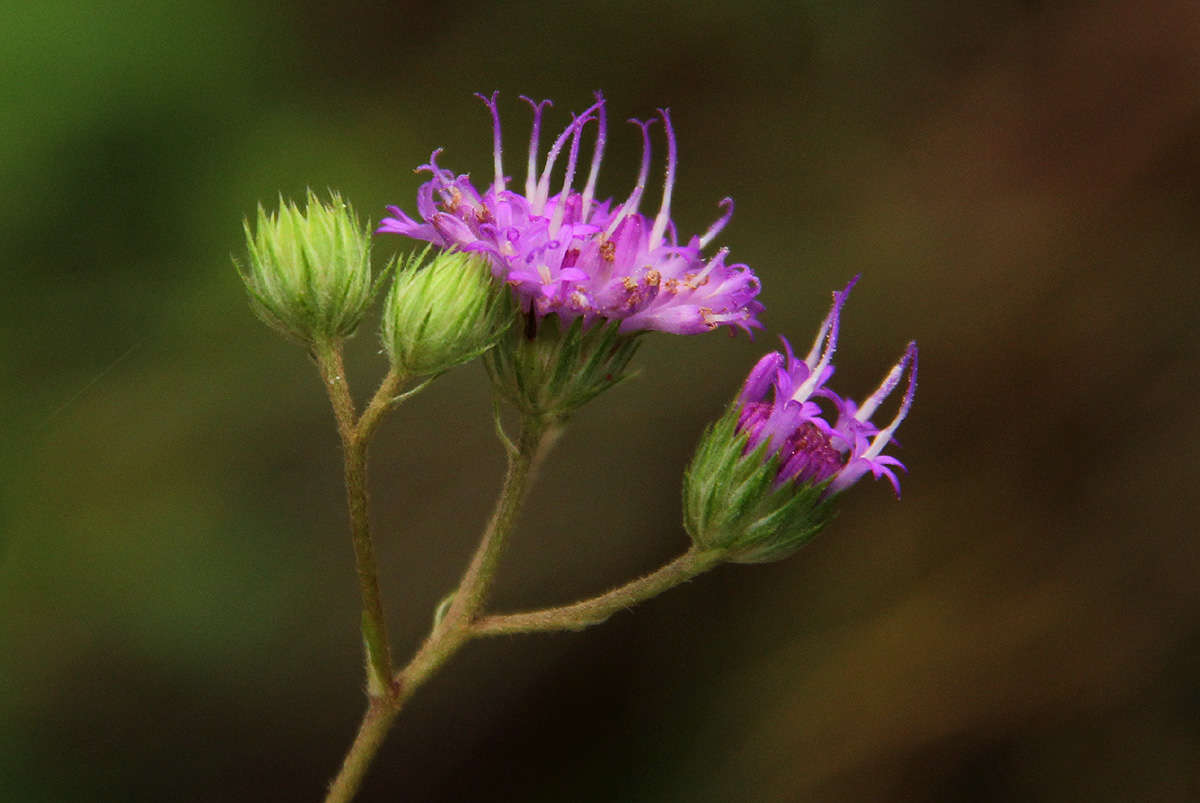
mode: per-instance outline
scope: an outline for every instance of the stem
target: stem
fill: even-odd
[[[536,417],[528,416],[522,420],[522,428],[515,452],[510,453],[505,480],[494,511],[475,554],[462,579],[440,629],[456,629],[468,627],[484,606],[501,553],[523,504],[535,464],[544,456],[543,441],[556,427]]]
[[[551,422],[529,417],[524,420],[517,449],[509,455],[507,473],[494,511],[478,548],[459,585],[449,610],[406,667],[393,678],[388,674],[383,697],[372,694],[367,712],[339,773],[331,785],[326,803],[344,803],[352,798],[396,717],[414,691],[473,636],[471,625],[485,602],[505,541],[513,528],[535,470],[559,428]],[[364,584],[364,638],[367,632],[368,590]],[[373,600],[378,603],[378,587],[375,583]]]
[[[366,654],[369,697],[394,697],[391,685],[393,670],[369,522],[367,476],[367,444],[401,379],[393,371],[388,374],[360,419],[356,420],[354,404],[346,378],[340,343],[319,345],[317,352],[317,361],[333,408],[342,442],[348,511],[362,604],[361,625]]]
[[[531,416],[522,420],[522,430],[515,449],[509,452],[506,476],[494,510],[477,549],[454,594],[448,610],[417,653],[396,679],[398,701],[402,703],[422,683],[472,637],[472,625],[482,609],[507,538],[514,526],[534,472],[558,431],[557,425]]]
[[[384,698],[372,698],[359,730],[338,774],[330,786],[324,803],[349,803],[357,793],[372,759],[381,746],[400,709]]]
[[[721,550],[700,551],[694,548],[653,572],[595,597],[569,605],[528,612],[487,616],[475,621],[472,627],[472,635],[487,636],[561,630],[581,630],[589,626],[604,622],[614,614],[660,594],[714,567],[721,562],[725,552]]]
[[[396,394],[405,379],[393,367],[388,372],[360,417],[358,421],[356,436],[364,445],[368,443],[382,419],[383,415],[403,398]],[[429,383],[427,382],[421,386],[422,388]],[[404,398],[411,394],[405,393]]]

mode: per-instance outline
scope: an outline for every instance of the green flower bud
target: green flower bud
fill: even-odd
[[[493,279],[486,258],[479,255],[454,251],[438,251],[430,264],[422,265],[428,250],[411,256],[397,274],[385,302],[381,335],[385,350],[393,366],[406,377],[437,374],[476,357],[491,348],[512,322],[516,307],[507,288]]]
[[[525,414],[562,420],[579,407],[600,393],[630,377],[626,369],[640,342],[638,334],[624,335],[618,332],[619,322],[599,322],[586,329],[581,318],[577,318],[564,329],[557,315],[548,315],[538,320],[529,314],[520,316],[485,360],[496,393]]]
[[[371,302],[376,288],[372,281],[370,263],[370,231],[360,225],[351,207],[335,192],[326,206],[309,189],[305,210],[281,198],[278,213],[268,214],[260,203],[253,231],[249,220],[243,221],[250,264],[245,269],[235,260],[250,297],[251,307],[264,322],[290,338],[307,345],[333,342],[351,336]]]
[[[747,453],[748,433],[739,431],[740,404],[734,403],[724,416],[707,429],[685,474],[683,485],[684,526],[694,542],[703,549],[727,550],[727,560],[740,563],[758,563],[779,560],[798,550],[830,521],[834,512],[831,496],[825,494],[829,481],[813,484],[779,480],[779,456],[769,454],[766,441]]]

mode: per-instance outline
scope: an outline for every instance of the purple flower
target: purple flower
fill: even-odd
[[[831,496],[850,487],[867,472],[889,479],[899,497],[900,487],[894,468],[905,469],[898,459],[882,453],[911,407],[916,385],[918,349],[913,342],[872,395],[861,406],[825,387],[835,370],[831,362],[837,343],[841,310],[857,278],[842,291],[834,293],[834,303],[804,360],[797,359],[788,341],[782,337],[785,353],[773,352],[763,357],[750,372],[739,396],[738,432],[748,433],[747,454],[766,442],[768,454],[778,456],[779,464],[776,486],[789,482],[812,485],[829,484],[824,494]],[[909,383],[898,410],[888,425],[880,429],[870,418],[899,384],[907,370]]]
[[[641,167],[633,190],[623,203],[595,200],[595,188],[606,139],[605,100],[596,92],[596,102],[571,122],[553,142],[542,165],[538,163],[542,109],[551,102],[525,99],[534,110],[524,194],[509,190],[502,166],[500,122],[495,93],[489,98],[479,95],[491,113],[493,124],[494,179],[481,193],[468,178],[438,166],[439,148],[419,170],[430,173],[431,179],[418,189],[417,209],[422,221],[414,220],[397,206],[387,207],[393,215],[382,220],[378,232],[401,234],[443,247],[484,253],[490,258],[493,274],[513,287],[525,311],[540,317],[554,313],[566,324],[582,317],[585,327],[597,322],[619,321],[622,334],[651,329],[685,335],[703,332],[725,325],[746,330],[758,327],[760,281],[746,265],[726,263],[727,248],[705,260],[700,254],[732,217],[732,199],[722,200],[723,215],[702,235],[694,236],[681,246],[669,214],[676,169],[676,142],[668,110],[658,110],[666,131],[668,151],[665,183],[659,210],[653,221],[638,212],[650,169],[650,129],[655,120],[633,121],[641,130],[643,145]],[[597,126],[590,167],[582,192],[573,188],[583,131],[593,121]],[[566,165],[558,193],[550,195],[553,170],[566,149]]]

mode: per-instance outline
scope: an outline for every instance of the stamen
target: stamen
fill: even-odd
[[[540,214],[548,197],[550,180],[555,162],[568,137],[575,135],[583,126],[592,119],[591,115],[603,102],[590,107],[572,122],[556,139],[549,152],[536,188],[535,198],[531,199],[530,206],[533,213]]]
[[[598,130],[589,174],[582,197],[581,222],[586,222],[590,212],[590,208],[594,195],[595,186],[606,140],[606,108],[602,94],[598,91],[593,95],[600,105],[597,111],[598,121]]]
[[[823,322],[810,350],[805,358],[805,362],[811,373],[815,368],[818,354],[822,343],[825,339],[828,331],[835,319],[845,298],[855,286],[861,274],[854,277],[840,293],[834,292],[835,304]],[[838,302],[839,294],[843,297],[842,302]]]
[[[688,284],[691,289],[695,289],[702,286],[708,282],[708,277],[715,267],[721,264],[729,252],[729,248],[722,248],[710,259],[705,263],[700,271],[690,277]]]
[[[425,171],[429,172],[433,178],[438,184],[440,189],[444,190],[453,184],[454,177],[452,171],[441,168],[437,165],[436,161],[445,148],[438,147],[432,152],[428,163],[418,166],[414,171],[414,173]]]
[[[654,249],[659,245],[667,224],[670,212],[670,205],[675,177],[677,151],[676,140],[670,118],[668,109],[659,108],[658,112],[663,120],[667,135],[668,151],[662,200],[649,239],[649,248]]]
[[[504,189],[504,181],[501,152],[501,130],[497,104],[498,90],[492,93],[490,99],[479,93],[475,93],[476,97],[483,101],[491,113],[493,124],[494,188],[494,195],[498,199],[500,194]]]
[[[719,202],[719,207],[725,210],[721,217],[713,223],[700,239],[699,244],[701,249],[705,248],[723,229],[728,223],[732,216],[734,209],[734,203],[732,198],[726,197]]]
[[[623,203],[604,233],[606,239],[612,235],[622,220],[627,216],[637,212],[641,197],[645,189],[648,177],[651,151],[650,150],[649,127],[655,122],[653,118],[645,122],[635,119],[627,120],[641,128],[643,140],[643,152],[640,170],[635,187],[628,199]]]
[[[915,392],[918,366],[918,350],[915,341],[910,343],[899,365],[909,364],[909,383],[899,409],[895,416],[886,428],[882,430],[874,437],[868,450],[861,456],[865,459],[870,460],[876,458],[890,441],[895,431],[907,415],[911,406]]]
[[[815,366],[821,346],[825,340],[833,318],[834,312],[831,310],[824,319],[820,328],[804,361],[811,372]]]
[[[815,365],[810,365],[810,374],[791,397],[796,400],[804,402],[816,388],[825,370],[828,366],[836,349],[840,325],[840,312],[848,296],[848,291],[857,280],[857,276],[844,291],[834,293],[834,303],[828,318],[828,333],[819,361]]]
[[[537,167],[537,157],[542,110],[545,105],[553,106],[552,101],[548,99],[536,102],[523,95],[519,98],[529,104],[533,111],[533,119],[530,142],[525,193],[526,198],[532,200],[536,186],[538,174]]]
[[[867,421],[880,405],[891,393],[898,384],[908,363],[910,355],[906,352],[881,383],[874,393],[865,401],[855,414],[855,418],[861,422]]]
[[[565,213],[571,185],[576,165],[582,128],[580,127],[575,129],[569,154],[567,168],[565,173],[563,187],[557,204],[553,213],[549,229],[549,236],[554,237],[557,233]]]

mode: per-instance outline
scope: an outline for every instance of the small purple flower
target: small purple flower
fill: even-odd
[[[382,219],[378,232],[401,234],[441,246],[488,254],[494,274],[514,288],[525,311],[540,317],[554,313],[566,324],[582,317],[583,325],[619,320],[621,333],[653,330],[692,335],[727,325],[748,331],[761,325],[756,316],[764,307],[756,300],[761,282],[745,264],[726,264],[727,248],[706,260],[700,254],[731,219],[734,204],[728,197],[721,202],[724,213],[703,235],[693,236],[681,246],[669,212],[676,171],[676,142],[668,110],[658,109],[666,131],[668,150],[666,176],[659,211],[652,221],[638,212],[650,169],[650,127],[655,121],[632,120],[642,131],[643,153],[636,185],[625,202],[595,201],[595,188],[607,134],[604,98],[596,92],[596,102],[571,122],[553,142],[543,164],[539,166],[539,144],[542,110],[550,101],[534,102],[524,97],[534,111],[524,195],[506,188],[510,179],[503,174],[499,112],[495,93],[489,98],[479,95],[491,113],[493,124],[494,179],[481,194],[466,175],[456,175],[436,164],[441,149],[433,151],[429,163],[418,168],[433,177],[418,189],[417,209],[422,221],[413,220],[397,206],[387,207],[393,216]],[[582,192],[573,189],[582,133],[593,120],[598,125],[590,167]],[[565,148],[566,164],[560,191],[551,196],[552,171]]]
[[[857,278],[842,291],[834,293],[834,303],[804,360],[796,359],[789,342],[782,337],[785,353],[773,352],[763,357],[750,373],[737,400],[740,404],[738,432],[748,433],[747,454],[766,442],[768,454],[778,456],[779,464],[776,486],[791,482],[816,486],[828,482],[827,497],[849,488],[867,472],[889,479],[899,498],[900,486],[893,468],[905,469],[898,459],[882,453],[911,407],[916,385],[918,351],[915,342],[911,344],[874,393],[861,406],[825,387],[835,370],[831,362],[837,343],[841,310]],[[897,412],[888,425],[880,430],[870,419],[908,371],[908,386]]]

